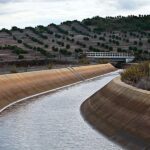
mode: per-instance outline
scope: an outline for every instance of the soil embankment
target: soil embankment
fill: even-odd
[[[20,99],[39,93],[57,88],[67,85],[71,84],[90,78],[107,73],[108,73],[115,70],[115,68],[110,64],[104,64],[102,65],[96,65],[77,67],[73,67],[60,69],[56,69],[43,71],[39,71],[23,73],[12,74],[2,75],[0,77],[0,110],[10,104]]]
[[[124,147],[128,149],[134,149],[138,150],[145,149],[147,150],[150,149],[150,92],[133,87],[122,82],[121,82],[120,78],[117,78],[113,80],[102,89],[97,92],[92,96],[85,101],[81,106],[81,110],[82,114],[84,117],[92,126],[112,140],[118,143]]]

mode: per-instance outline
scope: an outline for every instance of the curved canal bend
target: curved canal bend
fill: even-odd
[[[122,148],[108,140],[102,135],[98,133],[94,130],[85,122],[80,114],[80,106],[82,102],[101,88],[118,75],[118,72],[115,72],[99,77],[95,79],[89,80],[82,83],[71,86],[48,94],[43,96],[36,97],[31,100],[22,102],[12,106],[0,114],[0,150],[93,150],[121,150]]]

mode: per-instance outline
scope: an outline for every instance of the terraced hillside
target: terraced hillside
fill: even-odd
[[[91,19],[86,19],[81,22],[77,21],[68,21],[64,22],[59,25],[51,24],[45,27],[40,25],[34,28],[32,27],[26,27],[24,30],[14,26],[10,31],[4,28],[0,30],[0,62],[22,61],[26,60],[26,61],[51,59],[69,61],[79,61],[80,57],[81,58],[85,56],[80,54],[88,51],[101,52],[109,51],[120,52],[131,53],[136,56],[136,60],[141,60],[150,59],[150,15],[145,16],[138,16],[140,17],[133,16],[123,17],[119,16],[114,18],[110,17],[105,18],[95,17]]]

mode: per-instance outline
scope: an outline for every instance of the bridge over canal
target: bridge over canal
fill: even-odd
[[[135,57],[133,55],[126,53],[122,53],[108,52],[86,52],[86,56],[87,58],[100,59],[111,59],[111,61],[113,61],[117,62],[122,61],[128,63],[133,61]]]

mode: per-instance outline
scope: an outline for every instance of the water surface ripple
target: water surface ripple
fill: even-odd
[[[80,113],[80,106],[82,102],[101,88],[119,74],[116,72],[114,73],[110,73],[109,75],[101,77],[68,87],[46,95],[37,97],[31,100],[22,102],[15,105],[6,110],[0,114],[0,150],[121,150],[122,148],[108,140],[102,135],[98,133],[87,124],[83,119]]]

